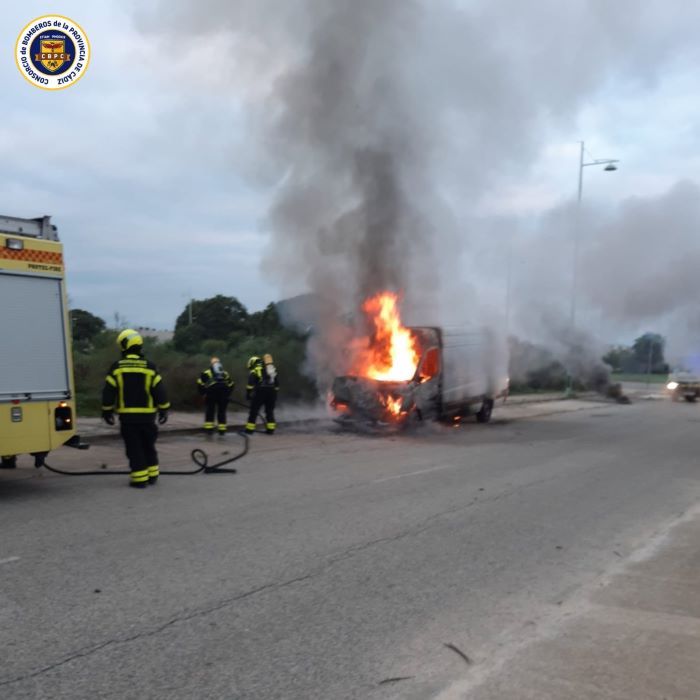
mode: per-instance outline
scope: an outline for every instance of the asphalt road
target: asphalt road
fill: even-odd
[[[554,604],[560,603],[646,542],[657,527],[700,501],[700,467],[697,460],[700,406],[648,400],[630,406],[594,405],[576,412],[453,428],[432,426],[414,435],[389,437],[338,435],[329,430],[257,436],[237,475],[163,477],[160,484],[143,492],[126,488],[125,477],[66,478],[24,469],[0,474],[0,695],[4,699],[254,698],[258,699],[431,698],[470,674]],[[60,451],[51,460],[58,466],[123,465],[118,449],[100,444],[87,453]],[[162,466],[187,466],[187,452],[202,441],[180,437],[161,441]]]

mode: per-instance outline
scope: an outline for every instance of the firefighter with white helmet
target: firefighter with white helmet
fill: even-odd
[[[223,367],[218,357],[212,357],[209,368],[202,372],[197,381],[198,390],[205,398],[205,412],[204,429],[206,433],[212,434],[216,428],[220,436],[225,435],[227,428],[227,419],[226,412],[228,402],[234,386],[234,382],[227,371]],[[215,415],[217,420],[216,426],[214,422]]]
[[[266,434],[273,434],[276,428],[274,412],[279,385],[278,374],[271,355],[266,353],[262,358],[255,356],[251,357],[248,362],[249,375],[246,390],[246,395],[250,402],[250,411],[245,431],[249,435],[255,431],[255,423],[260,409],[264,406],[266,422]]]
[[[106,376],[102,396],[102,417],[110,426],[115,424],[114,412],[119,415],[121,432],[131,472],[130,487],[143,488],[157,481],[159,474],[158,454],[155,447],[158,433],[156,414],[159,425],[167,422],[167,412],[170,407],[161,376],[153,363],[143,357],[143,337],[134,329],[126,329],[118,335],[117,342],[123,357],[111,366]]]

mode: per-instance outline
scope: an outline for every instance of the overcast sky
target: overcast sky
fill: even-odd
[[[275,277],[260,267],[269,242],[265,221],[276,186],[268,167],[257,166],[248,109],[265,85],[272,62],[268,55],[258,71],[249,51],[239,57],[216,32],[181,39],[174,31],[157,41],[143,26],[143,14],[150,4],[107,0],[89,3],[64,0],[57,10],[81,24],[91,41],[92,59],[84,79],[69,89],[53,92],[36,89],[21,77],[11,57],[18,31],[33,18],[56,9],[28,0],[4,5],[0,32],[5,58],[0,64],[0,79],[3,89],[3,118],[0,124],[0,213],[19,216],[52,215],[65,245],[71,302],[112,322],[115,311],[134,325],[171,328],[190,295],[199,299],[218,293],[236,296],[252,311],[293,292],[306,291],[304,278],[280,288]],[[661,198],[681,180],[697,181],[700,163],[700,95],[696,55],[688,38],[688,23],[669,10],[665,21],[640,33],[638,42],[650,41],[649,55],[663,54],[661,70],[617,72],[607,80],[604,65],[593,83],[580,86],[584,99],[571,100],[577,89],[574,74],[566,90],[575,112],[566,119],[539,120],[539,135],[526,157],[498,170],[475,202],[462,194],[458,168],[444,190],[457,215],[478,215],[484,222],[515,221],[520,231],[534,230],[575,197],[578,171],[578,140],[585,139],[591,157],[621,159],[617,173],[586,168],[584,194],[588,211],[613,212],[631,198]],[[573,40],[565,35],[556,43],[561,56],[547,55],[547,62],[588,61],[586,54],[566,55]],[[492,262],[504,253],[500,238],[492,249],[487,235],[472,253]],[[561,4],[541,1],[538,30],[524,37],[558,29],[546,24],[547,10]],[[504,118],[503,132],[534,127]],[[511,24],[506,27],[514,46],[522,39]],[[491,281],[493,289],[504,289],[505,274]],[[522,271],[517,259],[513,268],[514,288]],[[644,46],[635,46],[632,61],[644,54]],[[563,268],[571,263],[565,258],[550,264]],[[657,44],[655,31],[663,35],[663,52]],[[619,27],[621,44],[625,43],[625,24]],[[462,199],[469,202],[469,212],[460,211]],[[486,170],[489,154],[479,153]],[[527,100],[528,84],[522,84],[521,93]],[[599,49],[591,35],[590,52]],[[592,14],[601,3],[590,2]]]

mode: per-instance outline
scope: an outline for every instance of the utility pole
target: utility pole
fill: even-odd
[[[576,314],[577,285],[578,269],[578,259],[579,237],[583,180],[584,154],[584,141],[580,141],[579,173],[578,180],[577,201],[574,228],[573,263],[572,264],[572,287],[570,311],[570,324],[572,335],[575,328]]]
[[[505,314],[505,330],[506,340],[508,339],[510,331],[509,329],[510,321],[510,307],[511,295],[512,273],[512,234],[508,244],[507,260],[506,283]]]
[[[194,313],[193,309],[194,301],[192,291],[193,290],[189,289],[186,294],[187,302],[187,307],[186,305],[187,313],[188,325],[192,326],[194,319]]]
[[[572,259],[572,281],[570,311],[570,341],[573,347],[576,324],[578,271],[579,240],[580,236],[582,194],[583,188],[583,168],[590,166],[605,165],[604,171],[610,172],[618,169],[615,164],[620,161],[616,159],[594,159],[589,162],[584,162],[585,148],[585,141],[580,141],[578,176],[577,201],[574,226],[573,254]],[[569,371],[567,390],[568,395],[573,394],[573,373]]]

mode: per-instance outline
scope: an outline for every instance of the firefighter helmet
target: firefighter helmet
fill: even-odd
[[[122,351],[126,351],[137,346],[139,347],[143,346],[143,338],[136,330],[130,329],[125,329],[117,336],[117,344]]]
[[[252,370],[255,366],[261,362],[260,357],[256,356],[251,356],[253,357],[250,357],[247,363],[247,369]]]

